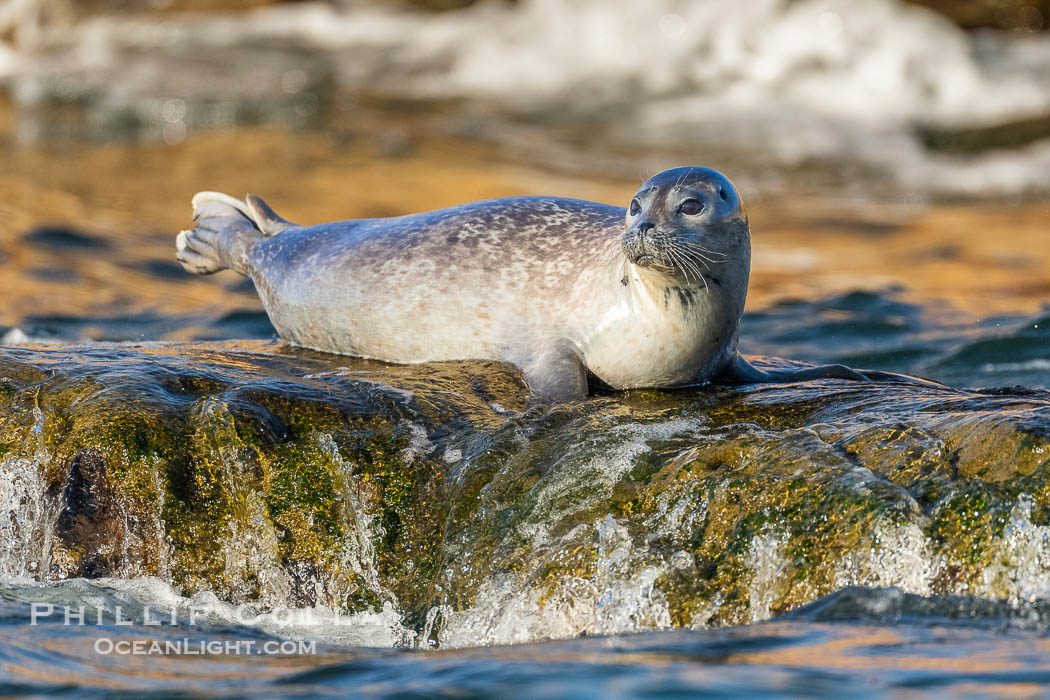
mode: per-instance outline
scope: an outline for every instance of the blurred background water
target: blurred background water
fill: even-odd
[[[1047,6],[1036,2],[757,1],[730,8],[717,3],[663,0],[642,6],[599,2],[359,3],[7,0],[0,15],[0,140],[5,166],[0,176],[0,258],[7,292],[0,316],[8,338],[116,340],[269,337],[272,333],[249,283],[227,272],[214,279],[191,278],[172,260],[170,236],[187,222],[188,200],[198,189],[261,193],[289,218],[305,223],[412,212],[490,196],[554,193],[622,204],[643,178],[665,167],[697,162],[731,175],[748,203],[754,238],[754,269],[744,350],[828,360],[872,353],[872,340],[892,367],[954,378],[941,366],[971,336],[1008,339],[1038,319],[1048,294],[1046,225],[1050,192],[1050,43],[1045,30]],[[846,324],[857,348],[838,335],[830,347],[814,328],[796,328],[791,346],[768,323],[769,312],[799,299]],[[963,373],[970,384],[1014,382],[1001,367],[1031,367],[1019,377],[1040,386],[1045,357],[1022,352],[981,362],[1000,369]],[[860,309],[840,309],[842,297],[860,291],[883,300]],[[897,304],[912,304],[903,330]],[[975,332],[977,320],[1006,316]]]
[[[260,194],[288,219],[303,223],[409,213],[482,198],[518,194],[556,194],[624,205],[639,182],[661,169],[690,163],[718,168],[735,181],[749,210],[753,240],[752,283],[740,343],[745,352],[916,373],[957,387],[1050,386],[1050,3],[1039,0],[804,0],[609,2],[605,0],[445,0],[290,2],[271,0],[0,0],[0,340],[4,344],[270,339],[274,333],[249,282],[227,271],[211,278],[191,277],[174,262],[173,234],[189,222],[189,198],[200,189]],[[578,642],[406,660],[386,652],[346,651],[369,640],[326,636],[338,663],[324,671],[244,666],[208,676],[189,692],[249,693],[278,678],[289,694],[334,693],[365,684],[376,694],[450,692],[498,695],[515,686],[532,695],[633,693],[641,690],[812,693],[849,691],[858,677],[872,682],[871,659],[892,659],[874,685],[883,688],[1034,688],[1047,681],[1043,613],[1036,609],[1017,627],[1017,610],[977,612],[977,603],[957,600],[917,612],[891,593],[879,593],[877,605],[839,596],[832,608],[864,612],[850,629],[829,627],[813,612],[760,629]],[[133,683],[66,638],[37,630],[24,655],[4,660],[15,669],[11,690],[43,688],[26,679],[62,672],[52,688],[155,689],[156,677]],[[707,664],[759,664],[762,673],[713,677]],[[10,644],[26,631],[23,610],[4,619]],[[181,677],[202,672],[200,661],[146,672]],[[960,608],[982,621],[961,632],[949,621]],[[0,592],[11,600],[26,600],[24,581]],[[987,672],[947,660],[973,654]],[[33,592],[39,601],[67,594],[60,588]],[[928,662],[924,672],[905,661],[916,652]],[[590,680],[575,685],[559,680],[573,673]],[[805,657],[828,653],[826,666]]]

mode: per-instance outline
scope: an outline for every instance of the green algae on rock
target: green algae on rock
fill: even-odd
[[[399,366],[303,351],[272,342],[4,348],[0,352],[0,505],[0,573],[39,579],[157,576],[189,595],[201,592],[263,608],[322,606],[346,613],[394,609],[419,643],[452,646],[680,626],[738,624],[785,612],[847,585],[897,586],[909,593],[1028,599],[1049,594],[1050,394],[1023,390],[961,391],[935,385],[826,381],[798,384],[599,394],[584,402],[550,407],[532,406],[517,371],[499,363],[463,362]]]

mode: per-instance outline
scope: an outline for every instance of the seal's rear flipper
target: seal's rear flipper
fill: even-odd
[[[860,381],[905,383],[933,387],[943,387],[944,385],[933,381],[896,373],[874,370],[856,370],[840,364],[784,369],[762,369],[753,365],[738,353],[735,359],[717,379],[731,383],[782,383],[807,381],[817,379],[842,379]]]
[[[762,369],[751,364],[744,357],[737,353],[735,360],[729,363],[719,379],[732,383],[766,383],[795,382],[829,378],[869,381],[869,377],[855,370],[840,364],[786,369]]]
[[[276,214],[261,198],[250,194],[244,201],[216,192],[199,192],[193,199],[195,228],[179,232],[176,242],[177,258],[187,271],[198,274],[209,274],[228,268],[247,275],[247,255],[251,248],[265,237],[272,236],[294,225]]]
[[[245,201],[252,218],[264,236],[270,237],[288,228],[296,226],[293,223],[281,217],[261,198],[252,194],[247,194]]]

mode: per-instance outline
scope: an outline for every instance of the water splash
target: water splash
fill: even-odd
[[[989,563],[983,570],[983,586],[974,593],[991,597],[1030,602],[1042,599],[1050,599],[1050,526],[1032,523],[1033,498],[1027,494],[1021,494],[1011,510],[999,543]]]
[[[437,637],[442,647],[455,647],[519,643],[541,639],[569,638],[585,634],[618,634],[670,627],[672,623],[666,598],[656,583],[669,567],[659,563],[638,566],[639,559],[645,559],[647,552],[640,552],[625,527],[610,515],[568,534],[564,540],[571,541],[582,535],[590,537],[596,549],[596,557],[588,570],[561,576],[545,585],[531,585],[522,575],[509,573],[489,577],[482,582],[474,605],[466,610],[432,609],[425,632],[430,633],[434,618],[440,614],[441,624]]]
[[[323,452],[336,466],[344,478],[342,496],[346,513],[343,521],[349,524],[349,530],[344,533],[338,559],[341,567],[353,572],[387,606],[396,605],[396,596],[381,584],[374,542],[386,534],[376,516],[365,509],[360,494],[362,490],[360,482],[353,474],[353,466],[344,460],[330,433],[314,435]],[[329,591],[329,599],[338,600],[345,590],[337,592]]]
[[[47,495],[47,486],[40,472],[50,459],[43,438],[46,417],[38,406],[32,409],[33,421],[31,428],[36,440],[36,449],[32,457],[11,457],[0,461],[0,576],[19,578],[39,578],[47,574],[50,567],[58,510],[55,500]]]
[[[278,535],[261,498],[257,493],[247,493],[238,510],[241,516],[229,518],[227,525],[228,529],[220,550],[225,564],[223,574],[226,583],[230,588],[230,599],[236,603],[256,600],[268,606],[278,606],[287,603],[291,598],[293,587],[292,579],[280,560]]]
[[[923,595],[932,595],[932,585],[945,566],[944,558],[936,554],[929,540],[917,523],[896,524],[883,519],[876,522],[871,531],[870,546],[844,553],[834,572],[835,587],[841,587],[862,585],[876,587],[896,587],[908,593]]]
[[[787,562],[782,551],[786,543],[785,538],[771,533],[763,533],[752,540],[748,561],[753,571],[749,589],[749,608],[752,623],[770,619],[772,607],[781,595],[781,577],[787,566]]]

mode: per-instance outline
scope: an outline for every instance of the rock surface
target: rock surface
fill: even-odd
[[[0,574],[45,579],[156,576],[189,595],[207,590],[225,601],[263,606],[323,606],[344,612],[393,609],[424,643],[464,645],[680,626],[739,624],[781,613],[848,585],[897,586],[909,593],[1033,600],[1050,592],[1050,394],[1021,389],[960,391],[946,387],[825,381],[801,384],[599,394],[582,403],[553,407],[531,406],[522,379],[510,365],[470,362],[400,366],[314,353],[263,341],[232,343],[7,347],[0,354]]]

